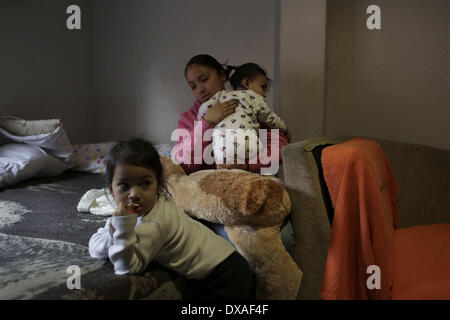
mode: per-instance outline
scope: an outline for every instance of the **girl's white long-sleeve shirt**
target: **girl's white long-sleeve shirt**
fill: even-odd
[[[89,252],[92,257],[105,259],[109,257],[114,266],[115,274],[133,274],[142,272],[146,269],[150,262],[154,260],[160,264],[188,278],[203,279],[219,264],[235,251],[234,247],[223,238],[215,234],[203,224],[192,219],[168,197],[161,195],[152,210],[143,217],[139,217],[135,214],[127,216],[114,216],[107,219],[105,227],[99,229],[91,238],[89,242]],[[116,231],[111,233],[110,222]]]

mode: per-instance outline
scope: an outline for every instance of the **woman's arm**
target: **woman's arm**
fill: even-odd
[[[203,162],[203,155],[206,147],[212,143],[212,140],[203,141],[204,134],[208,129],[213,129],[215,125],[229,115],[233,113],[238,104],[236,101],[231,100],[221,103],[216,103],[213,107],[212,106],[199,122],[196,117],[201,104],[198,100],[188,112],[183,113],[178,124],[178,141],[172,151],[172,156],[182,167],[187,174],[206,168],[216,168]],[[195,146],[198,150],[197,155],[195,152]]]
[[[205,149],[212,141],[203,141],[203,137],[206,130],[213,128],[215,126],[202,119],[201,121],[197,121],[196,115],[192,110],[196,107],[195,106],[188,112],[183,114],[178,124],[178,141],[172,151],[172,155],[175,159],[182,167],[187,174],[200,170],[204,166],[203,157],[203,153]],[[196,146],[201,152],[197,156],[194,152]]]

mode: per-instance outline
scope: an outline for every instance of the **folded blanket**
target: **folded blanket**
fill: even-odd
[[[61,121],[57,119],[45,120],[36,120],[30,121],[12,117],[4,116],[0,118],[0,187],[5,187],[22,181],[26,179],[32,178],[52,176],[58,175],[73,166],[72,158],[73,148],[63,128]]]
[[[328,147],[322,152],[322,163],[324,176],[330,195],[335,213],[332,226],[327,259],[320,293],[320,297],[324,299],[390,299],[394,275],[394,229],[399,228],[397,200],[397,191],[398,187],[388,160],[377,142],[358,138],[340,144]],[[373,265],[379,266],[381,273],[381,288],[374,290],[368,289],[367,280],[373,271],[368,272],[368,267]]]
[[[92,189],[86,192],[82,197],[79,202],[76,209],[80,212],[84,212],[89,213],[96,215],[106,216],[110,216],[113,214],[117,207],[113,197],[108,189],[104,188],[105,189]]]

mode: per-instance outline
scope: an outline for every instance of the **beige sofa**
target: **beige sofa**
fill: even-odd
[[[342,142],[353,137],[327,137],[323,136],[289,144],[282,149],[284,181],[292,202],[292,220],[296,241],[294,258],[304,273],[298,299],[319,299],[319,293],[328,250],[329,237],[331,229],[329,218],[326,207],[332,203],[326,201],[327,192],[321,184],[319,167],[320,161],[320,146]],[[364,137],[376,141],[380,144],[390,163],[399,186],[399,219],[401,228],[422,225],[446,222],[450,222],[450,150],[444,150],[420,145],[375,139]]]

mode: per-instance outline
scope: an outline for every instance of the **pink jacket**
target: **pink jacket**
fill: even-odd
[[[194,122],[197,121],[197,116],[201,103],[197,100],[196,100],[193,107],[188,111],[182,114],[178,124],[178,129],[180,129],[180,134],[179,139],[173,150],[176,159],[181,165],[187,174],[200,170],[207,169],[217,169],[215,164],[209,165],[203,161],[203,153],[208,145],[211,144],[211,141],[203,141],[204,133],[209,129],[215,128],[214,126],[202,119],[197,125],[197,130],[194,130]],[[275,139],[273,144],[277,146],[277,152],[279,153],[280,165],[281,163],[281,148],[288,143],[287,139],[284,133],[280,131],[277,136],[269,130],[267,132],[267,156],[271,157],[271,139]],[[249,164],[249,171],[258,173],[262,167],[269,167],[270,164],[264,165],[260,163],[259,155],[256,164]],[[194,149],[194,143],[201,146],[202,154],[195,154]],[[191,154],[185,156],[182,149],[191,150]],[[269,129],[269,128],[261,124],[261,129]],[[279,143],[274,142],[279,141]]]

